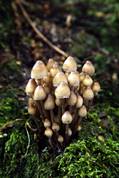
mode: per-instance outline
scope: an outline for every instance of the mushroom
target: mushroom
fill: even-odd
[[[66,75],[62,72],[58,72],[53,79],[53,86],[56,87],[62,82],[68,83]]]
[[[34,79],[29,79],[28,84],[27,82],[26,89],[25,90],[27,95],[30,96],[32,96],[34,92],[37,85]]]
[[[36,62],[31,71],[31,78],[28,82],[25,89],[26,93],[29,97],[28,106],[28,113],[36,117],[35,121],[37,129],[37,134],[39,134],[38,131],[42,134],[43,133],[48,139],[49,143],[54,150],[54,148],[59,151],[70,142],[73,135],[74,137],[76,132],[81,130],[81,120],[87,116],[89,107],[89,102],[93,102],[94,94],[97,94],[101,89],[100,84],[94,81],[92,76],[95,72],[95,68],[91,62],[87,60],[79,72],[76,61],[73,57],[69,56],[64,62],[65,63],[57,62],[51,58],[48,61],[46,65],[40,59]],[[41,127],[39,127],[40,122],[42,122]]]
[[[76,107],[79,108],[83,105],[83,98],[79,95],[78,94],[77,100]]]
[[[58,141],[59,143],[63,143],[64,141],[64,140],[63,136],[59,135],[58,137]]]
[[[96,94],[101,90],[100,84],[98,82],[94,82],[93,86],[92,87],[93,92]]]
[[[93,64],[92,65],[91,61],[85,61],[87,62],[83,65],[82,69],[82,73],[83,72],[92,76],[95,72],[95,68]]]
[[[40,85],[36,87],[34,94],[33,99],[37,101],[38,99],[38,101],[43,100],[46,98],[46,94],[42,86],[41,87]]]
[[[71,86],[75,87],[79,87],[79,82],[80,84],[79,77],[79,73],[77,72],[71,72],[68,76],[68,81]]]
[[[48,128],[46,128],[44,134],[46,136],[50,138],[52,137],[53,133],[52,129]]]
[[[49,119],[46,118],[44,121],[44,123],[43,123],[45,128],[52,126],[51,125],[51,121],[50,123]]]
[[[93,82],[92,78],[88,75],[86,75],[83,81],[83,84],[86,86],[90,86],[94,83]]]
[[[42,61],[38,60],[33,67],[31,71],[31,78],[38,79],[42,79],[42,78],[47,76],[48,75],[48,71],[46,66],[45,65]]]
[[[92,100],[94,98],[94,94],[93,90],[89,87],[88,88],[84,90],[83,95],[84,99],[87,100]]]
[[[75,93],[72,91],[71,92],[70,96],[67,100],[68,105],[73,106],[75,105],[77,101],[77,97]]]
[[[57,88],[55,90],[55,94],[56,98],[61,99],[65,98],[69,98],[70,94],[70,89],[68,85],[64,82],[61,82]]]
[[[63,66],[64,67],[62,67],[65,72],[73,72],[77,70],[77,64],[74,58],[70,56],[64,61]]]
[[[85,105],[84,105],[79,109],[78,114],[81,118],[88,116],[87,115],[87,109]]]
[[[52,68],[50,70],[50,74],[53,78],[58,72],[62,71],[59,69],[59,67],[57,63],[54,63]]]

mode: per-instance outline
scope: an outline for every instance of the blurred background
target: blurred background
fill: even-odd
[[[58,61],[63,61],[66,57],[67,54],[76,57],[78,63],[83,65],[86,60],[91,60],[94,64],[96,68],[96,77],[101,84],[102,89],[94,104],[94,106],[89,114],[89,120],[84,124],[84,128],[79,135],[78,139],[87,139],[87,127],[89,130],[88,136],[89,135],[91,139],[96,138],[96,142],[101,141],[106,144],[110,137],[112,146],[110,154],[117,149],[118,139],[119,100],[119,31],[119,0],[113,0],[50,0],[1,0],[0,3],[0,141],[1,169],[0,174],[1,178],[40,177],[42,178],[57,177],[55,170],[58,170],[58,175],[59,177],[75,175],[70,170],[65,172],[60,166],[66,167],[66,165],[61,165],[58,157],[57,165],[54,162],[55,158],[52,156],[44,145],[37,146],[37,140],[36,135],[29,130],[25,128],[25,124],[29,120],[29,116],[27,112],[27,99],[24,90],[24,88],[30,76],[30,71],[36,60],[40,59],[46,62],[49,58],[53,58]],[[92,177],[99,177],[117,178],[119,172],[115,164],[114,171],[110,172],[107,167],[100,168],[101,171],[106,170],[104,174],[92,174]],[[109,169],[112,169],[111,164],[112,157],[116,163],[117,155],[113,155],[107,165],[110,165]],[[81,177],[91,177],[87,174]],[[28,144],[30,136],[30,147]],[[38,153],[40,153],[40,160]],[[101,166],[101,159],[99,162]],[[57,168],[59,165],[59,171]]]

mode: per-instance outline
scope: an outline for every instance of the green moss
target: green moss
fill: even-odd
[[[19,119],[23,119],[23,118],[27,119],[28,118],[28,114],[25,107],[25,101],[20,100],[19,96],[21,95],[23,91],[19,89],[15,88],[6,88],[6,92],[3,92],[5,91],[5,87],[3,91],[1,90],[2,98],[0,104],[0,126],[1,126],[5,123],[12,120]],[[21,117],[22,114],[22,118]]]
[[[72,144],[67,148],[62,156],[59,156],[59,164],[58,169],[59,167],[59,172],[63,178],[67,178],[71,177],[82,178],[86,177],[102,178],[100,177],[110,178],[108,177],[114,178],[118,177],[119,171],[118,167],[119,153],[119,143],[110,139],[107,140],[103,143],[99,141],[94,137],[90,138],[86,139],[88,140],[80,140],[75,143]]]

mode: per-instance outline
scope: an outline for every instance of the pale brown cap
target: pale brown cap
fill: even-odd
[[[90,86],[94,83],[93,82],[92,78],[88,75],[86,75],[83,81],[83,84],[86,86]]]
[[[76,107],[79,108],[83,105],[83,100],[82,96],[78,95],[77,100]]]
[[[46,94],[43,87],[39,85],[39,86],[36,87],[33,98],[35,100],[44,100],[46,98]]]
[[[71,92],[70,96],[67,100],[68,105],[73,106],[75,105],[77,101],[77,97],[75,93],[72,91]]]
[[[47,68],[50,72],[50,70],[53,66],[55,62],[54,59],[50,58],[48,61],[47,66]]]
[[[44,135],[50,138],[51,136],[52,138],[53,132],[50,128],[46,128],[45,133],[44,131]]]
[[[50,110],[54,109],[55,105],[54,97],[53,97],[50,93],[44,103],[44,109],[49,110]]]
[[[92,89],[94,93],[98,93],[101,89],[99,82],[94,82],[92,88]]]
[[[63,98],[69,98],[70,94],[70,89],[66,83],[65,82],[61,82],[57,88],[55,90],[55,94],[56,98],[62,99]]]
[[[87,115],[87,109],[85,105],[84,105],[79,109],[78,114],[80,117],[86,117]]]
[[[61,71],[58,64],[55,62],[55,63],[51,69],[50,70],[50,75],[53,77],[59,72]]]
[[[84,90],[83,94],[83,98],[87,100],[92,100],[94,98],[94,94],[93,90],[89,87],[88,88]]]
[[[80,124],[79,124],[77,128],[77,131],[80,131],[82,128]]]
[[[77,64],[74,58],[70,56],[64,61],[63,66],[63,70],[66,72],[73,72],[77,70]]]
[[[58,72],[53,79],[53,86],[56,87],[62,82],[68,83],[66,75],[61,71],[62,72]]]
[[[69,82],[71,86],[76,87],[78,87],[80,82],[79,79],[79,73],[77,72],[71,72],[68,76],[68,82]]]
[[[84,79],[86,75],[84,72],[80,72],[82,73],[79,73],[79,79],[81,83]]]
[[[32,96],[34,92],[37,85],[34,79],[29,79],[29,80],[26,86],[25,91],[28,96]]]
[[[38,79],[42,79],[42,78],[47,76],[48,74],[48,72],[47,68],[44,63],[40,60],[38,60],[33,67],[31,71],[31,78]]]
[[[54,122],[52,125],[52,130],[55,131],[59,131],[60,129],[60,128],[59,124],[58,124]]]
[[[82,72],[84,72],[90,75],[93,75],[95,72],[95,68],[91,61],[85,61],[87,62],[83,65],[82,70]]]
[[[70,136],[72,135],[72,131],[71,128],[68,128],[67,131],[67,135]]]
[[[46,128],[51,126],[51,121],[50,123],[49,119],[45,119],[43,124],[44,124],[45,129]]]
[[[58,138],[58,142],[62,143],[64,140],[63,136],[59,135]]]
[[[72,116],[69,111],[65,111],[64,115],[63,113],[61,120],[62,118],[62,123],[65,124],[70,124],[71,123],[73,119]]]

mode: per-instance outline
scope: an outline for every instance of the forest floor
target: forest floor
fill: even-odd
[[[99,4],[95,1],[81,0],[80,2],[72,3],[67,2],[63,3],[44,1],[39,2],[37,1],[22,1],[23,10],[17,1],[6,2],[8,3],[0,2],[0,19],[4,19],[0,24],[0,69],[1,73],[0,78],[0,160],[0,178],[37,178],[50,178],[63,177],[67,178],[72,177],[104,177],[117,178],[119,174],[118,163],[119,159],[118,155],[119,151],[118,135],[119,117],[119,95],[118,91],[119,85],[119,35],[118,31],[119,13],[117,13],[119,4],[116,0],[109,3],[101,1]],[[54,153],[46,146],[37,144],[37,136],[29,129],[25,127],[29,119],[29,115],[27,112],[27,98],[24,91],[25,86],[29,78],[30,71],[36,60],[40,59],[46,62],[49,58],[53,58],[57,61],[64,61],[66,54],[71,55],[76,57],[79,64],[83,64],[87,60],[91,60],[94,64],[96,68],[96,77],[100,83],[102,89],[99,95],[96,99],[92,108],[88,115],[88,120],[83,123],[82,128],[79,135],[67,149],[62,154],[58,155]],[[73,155],[78,156],[72,149],[84,153],[84,161],[93,159],[97,153],[97,149],[105,157],[102,165],[102,159],[99,154],[98,165],[97,167],[90,161],[86,165],[80,158],[74,161]],[[34,31],[33,24],[36,24],[37,29],[54,45],[52,46]],[[33,22],[31,26],[24,14],[24,10],[28,13]],[[54,47],[56,46],[64,51],[58,52]],[[75,165],[80,162],[81,168]],[[92,157],[87,157],[87,153],[92,155]],[[77,145],[82,149],[80,151]],[[86,167],[83,171],[82,167]],[[107,163],[104,162],[106,158]],[[90,171],[86,171],[88,168]]]

